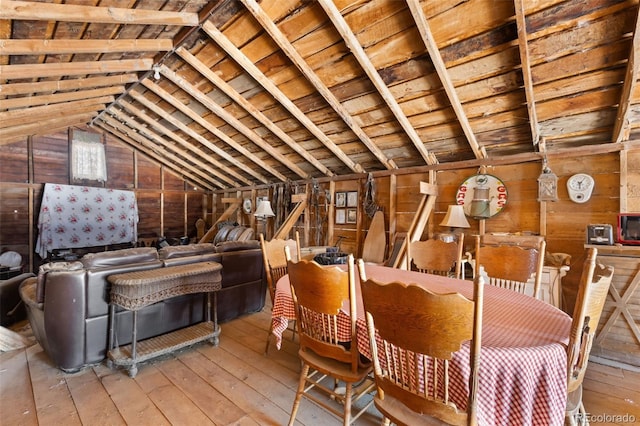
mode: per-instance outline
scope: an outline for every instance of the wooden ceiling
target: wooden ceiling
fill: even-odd
[[[640,29],[637,0],[443,0],[433,1],[403,0],[213,0],[86,0],[33,2],[1,0],[0,15],[0,145],[65,128],[88,125],[108,133],[157,160],[190,181],[213,190],[340,175],[524,155],[548,153],[640,139]]]

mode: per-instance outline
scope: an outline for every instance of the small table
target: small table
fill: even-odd
[[[208,339],[216,347],[219,341],[220,328],[217,323],[217,292],[221,287],[221,275],[222,265],[216,262],[201,262],[154,269],[129,272],[109,276],[108,280],[112,285],[110,294],[108,359],[110,364],[128,366],[129,377],[136,377],[138,363]],[[207,292],[207,300],[206,321],[165,334],[137,342],[137,310],[155,303],[175,296]],[[115,310],[116,306],[133,311],[132,344],[115,348]],[[211,321],[211,292],[214,296],[213,311],[213,321]]]

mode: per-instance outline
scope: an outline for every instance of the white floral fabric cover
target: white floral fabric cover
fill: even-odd
[[[137,240],[138,209],[135,193],[131,191],[82,186],[55,184],[46,183],[38,220],[38,238],[35,251],[44,259],[53,249],[80,248],[132,242]]]

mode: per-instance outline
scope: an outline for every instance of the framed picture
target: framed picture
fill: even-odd
[[[357,209],[347,209],[347,217],[346,219],[347,223],[356,223],[357,221]]]
[[[346,210],[344,209],[336,209],[336,224],[345,224],[346,222]]]
[[[347,195],[347,207],[357,207],[358,201],[358,194],[357,190],[352,192],[348,192]]]
[[[337,192],[335,196],[335,206],[338,207],[346,207],[346,197],[347,193],[345,192]]]

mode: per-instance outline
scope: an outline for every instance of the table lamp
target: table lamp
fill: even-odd
[[[262,200],[258,205],[255,213],[254,214],[255,217],[264,220],[264,226],[263,224],[264,229],[263,234],[267,240],[267,218],[276,216],[272,209],[269,200]]]
[[[440,234],[440,239],[448,242],[457,240],[456,228],[469,228],[470,225],[467,219],[462,205],[450,205],[445,216],[443,220],[440,224],[440,226],[445,226],[450,228],[448,233],[444,234]]]

